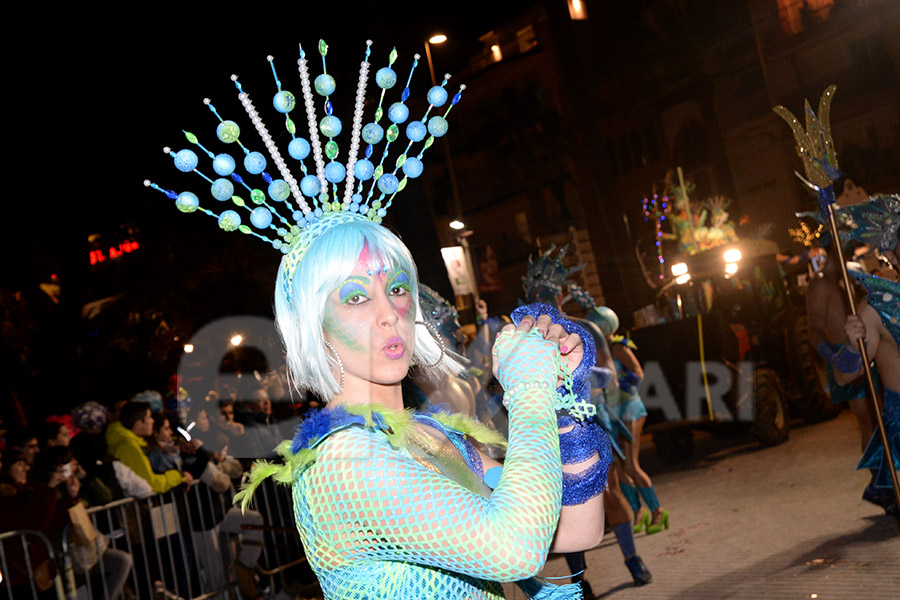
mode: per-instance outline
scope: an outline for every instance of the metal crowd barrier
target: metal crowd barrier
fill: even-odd
[[[235,566],[240,548],[260,546],[257,571],[268,580],[269,590],[286,589],[285,571],[306,561],[294,521],[290,488],[266,481],[257,489],[252,507],[263,517],[243,518],[234,513],[226,519],[232,504],[232,494],[215,492],[206,485],[196,485],[143,499],[128,498],[86,510],[98,535],[90,549],[73,543],[69,524],[62,533],[60,552],[56,553],[47,538],[38,532],[11,532],[0,535],[0,570],[7,577],[6,544],[13,538],[34,535],[45,545],[56,568],[55,583],[59,600],[101,599],[112,600],[125,585],[140,600],[174,599],[204,600],[208,598],[240,600]],[[36,566],[28,563],[28,576],[33,588],[33,598],[38,597],[34,574]],[[129,554],[131,558],[107,556],[106,548]],[[111,590],[110,578],[118,582]],[[261,593],[266,585],[264,580],[259,586]]]
[[[51,596],[55,593],[57,600],[64,600],[63,583],[56,565],[56,555],[50,542],[42,532],[28,530],[17,530],[0,534],[0,597],[4,596],[12,600],[24,600],[23,594],[30,594],[30,598],[38,599],[41,592]],[[41,564],[34,564],[29,542],[32,537],[34,542],[40,544],[46,552],[46,558]],[[14,599],[13,590],[14,569],[23,575],[27,574],[27,582],[15,586],[16,595]],[[39,590],[39,580],[49,585],[45,590]],[[20,564],[18,553],[20,547],[22,552]],[[42,574],[38,575],[41,570],[45,570]]]
[[[285,571],[306,562],[305,553],[294,520],[293,503],[291,487],[277,484],[271,479],[267,479],[256,490],[251,507],[261,513],[264,525],[260,527],[244,527],[245,530],[259,529],[263,531],[263,549],[259,560],[260,572],[269,579],[269,584],[272,589],[277,585],[283,589],[289,586],[284,577]],[[275,576],[280,577],[276,583]]]

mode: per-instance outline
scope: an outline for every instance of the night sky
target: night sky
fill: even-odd
[[[416,3],[271,3],[245,3],[228,12],[222,2],[200,9],[195,2],[118,5],[111,9],[80,8],[51,9],[37,3],[17,7],[21,16],[6,19],[6,195],[3,202],[5,235],[0,236],[0,291],[23,291],[27,316],[14,318],[30,348],[27,372],[16,366],[9,380],[25,400],[39,399],[40,411],[71,406],[81,397],[109,401],[148,387],[159,387],[173,371],[182,343],[207,322],[229,315],[253,314],[271,317],[273,284],[280,254],[251,236],[221,232],[213,219],[201,214],[182,215],[168,198],[142,184],[148,178],[165,188],[197,193],[203,205],[220,212],[199,177],[178,172],[161,148],[189,148],[181,129],[193,132],[213,152],[241,153],[236,147],[225,148],[215,137],[216,120],[201,100],[208,96],[222,115],[242,125],[241,141],[251,149],[265,151],[241,106],[229,75],[237,73],[274,136],[285,129],[270,103],[276,89],[266,57],[272,53],[283,86],[301,97],[297,68],[298,42],[314,57],[309,66],[313,77],[322,71],[316,48],[320,37],[329,43],[328,65],[339,86],[332,100],[345,128],[339,160],[345,160],[354,93],[367,38],[373,40],[372,71],[385,65],[393,45],[400,55],[394,69],[404,78],[416,52],[424,54],[411,87],[414,95],[424,96],[430,84],[423,43],[437,31],[450,38],[433,52],[436,73],[458,72],[482,46],[477,38],[535,1]],[[96,268],[90,265],[88,236],[97,235],[106,248],[128,239],[131,227],[142,249]],[[83,305],[121,293],[123,297],[92,320],[82,318]],[[55,276],[61,287],[60,302],[55,306],[37,286]],[[292,114],[301,136],[306,125],[301,109]],[[370,78],[368,98],[377,95]],[[201,170],[212,171],[201,155]]]
[[[422,41],[437,31],[447,34],[451,41],[434,49],[435,72],[457,72],[481,46],[478,37],[534,1],[407,3],[398,2],[332,3],[295,2],[234,4],[236,10],[222,10],[226,3],[149,3],[108,9],[50,9],[36,3],[24,8],[24,15],[6,26],[20,33],[15,44],[7,44],[7,99],[13,98],[6,129],[17,134],[6,142],[17,158],[6,175],[9,192],[6,203],[8,232],[3,238],[3,274],[18,283],[29,283],[52,273],[65,273],[74,252],[87,257],[87,236],[93,233],[109,234],[125,223],[136,223],[150,240],[185,218],[199,229],[217,230],[209,217],[182,217],[166,197],[141,185],[147,177],[165,187],[190,189],[203,182],[180,179],[162,147],[187,147],[181,129],[192,131],[216,153],[223,149],[214,136],[216,122],[201,100],[209,96],[224,118],[233,118],[245,128],[241,140],[253,149],[263,149],[237,99],[230,75],[236,72],[273,133],[283,129],[270,106],[276,88],[265,56],[272,54],[284,87],[300,95],[296,64],[299,42],[316,59],[310,62],[313,77],[322,69],[315,48],[320,37],[329,42],[329,71],[335,74],[339,86],[333,101],[347,128],[357,74],[367,38],[373,40],[372,70],[382,67],[392,46],[399,48],[398,74],[408,69],[413,52],[424,54],[412,86],[414,94],[428,89],[428,71]],[[292,114],[300,129],[306,126],[300,110]]]

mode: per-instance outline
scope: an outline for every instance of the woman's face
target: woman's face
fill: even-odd
[[[365,248],[351,274],[327,299],[323,323],[324,337],[333,345],[343,364],[346,382],[354,378],[378,384],[396,384],[407,374],[414,350],[415,306],[411,288],[411,276],[405,269],[391,265],[386,265],[373,269],[367,268],[368,252]]]
[[[10,476],[14,483],[21,485],[25,485],[27,481],[27,474],[29,467],[27,463],[23,460],[17,460],[10,468]]]
[[[202,432],[208,432],[210,428],[210,422],[206,410],[202,410],[197,413],[196,424],[198,430]]]
[[[156,440],[158,444],[162,445],[168,443],[172,438],[172,430],[168,420],[164,420],[157,433],[156,434]]]
[[[235,417],[234,412],[234,404],[228,404],[221,407],[221,412],[226,422],[234,422]]]

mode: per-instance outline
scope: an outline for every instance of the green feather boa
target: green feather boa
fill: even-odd
[[[290,486],[296,474],[308,468],[317,458],[317,446],[321,439],[317,439],[307,448],[302,449],[295,453],[291,451],[292,441],[286,440],[277,446],[276,452],[284,460],[280,464],[265,460],[255,461],[251,468],[248,479],[234,498],[234,504],[239,504],[243,512],[249,506],[256,488],[266,479],[271,477],[278,483]],[[376,424],[373,415],[377,413],[380,421],[389,428],[383,432],[392,446],[397,449],[406,449],[408,445],[408,436],[414,424],[414,410],[397,410],[372,404],[343,405],[342,407],[347,413],[362,417],[365,421],[367,428],[374,428]],[[465,415],[440,412],[435,412],[428,415],[449,429],[472,438],[481,444],[506,447],[506,441],[500,433]]]

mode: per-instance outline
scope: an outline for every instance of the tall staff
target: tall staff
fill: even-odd
[[[834,212],[835,199],[833,182],[841,176],[830,130],[830,108],[836,86],[832,84],[824,91],[819,104],[818,116],[813,111],[808,101],[805,101],[806,125],[804,129],[798,119],[787,109],[780,105],[773,108],[774,112],[783,118],[791,127],[806,173],[806,177],[794,172],[806,185],[817,192],[820,211],[828,220],[831,233],[835,246],[851,314],[858,317],[856,302],[851,286]],[[864,337],[857,339],[869,396],[873,406],[879,434],[892,482],[895,503],[900,508],[900,482],[893,462],[887,433],[881,409],[877,400],[877,395]]]

